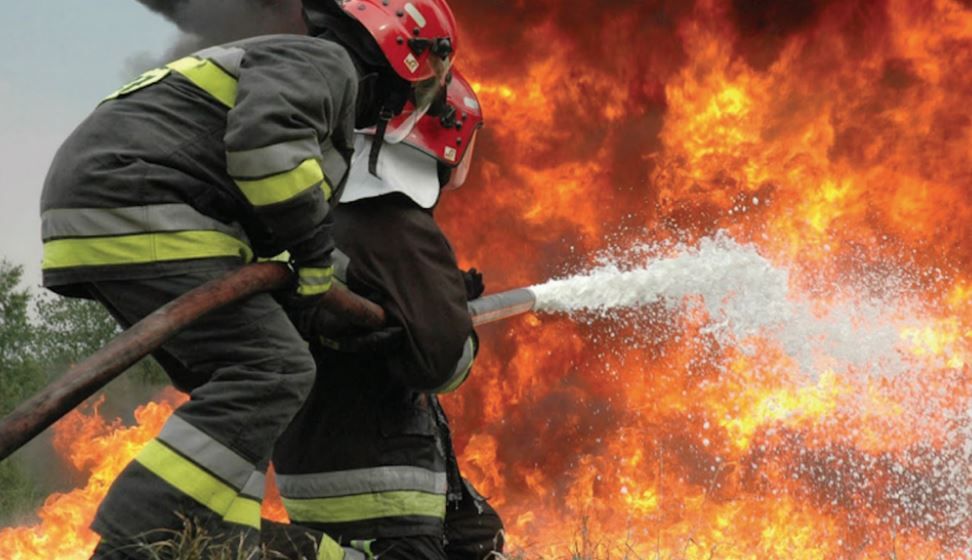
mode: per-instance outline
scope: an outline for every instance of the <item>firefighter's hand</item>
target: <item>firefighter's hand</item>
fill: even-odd
[[[325,293],[330,287],[331,267],[301,268],[291,263],[291,267],[299,272],[293,274],[289,285],[271,294],[283,308],[294,325],[304,339],[310,340],[316,335],[314,325],[317,321],[321,302]],[[314,282],[324,280],[323,284]]]
[[[323,346],[342,353],[356,353],[382,356],[394,353],[402,346],[404,339],[404,328],[397,326],[387,326],[380,329],[363,333],[338,336],[319,336],[319,342]]]
[[[296,290],[292,289],[285,291],[274,292],[273,296],[282,307],[297,330],[304,339],[310,341],[317,335],[314,326],[318,321],[320,297],[305,298],[297,295]]]
[[[346,315],[340,315],[326,308],[322,303],[324,296],[315,296],[309,297],[299,296],[295,290],[275,292],[274,297],[283,308],[301,336],[308,341],[312,341],[320,337],[333,337],[351,332],[355,329]]]
[[[480,297],[485,292],[485,286],[482,273],[475,268],[470,268],[471,269],[462,272],[464,282],[466,291],[467,299],[471,301]]]
[[[319,337],[331,337],[348,332],[351,326],[347,318],[334,314],[326,309],[317,301],[307,305],[296,305],[292,304],[284,306],[289,317],[301,335],[306,340],[311,341]]]

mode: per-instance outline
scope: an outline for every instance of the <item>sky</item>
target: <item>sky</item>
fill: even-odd
[[[6,4],[0,30],[0,73],[0,233],[0,257],[24,267],[24,284],[39,286],[41,254],[39,200],[43,181],[52,157],[63,140],[93,109],[100,99],[137,75],[141,61],[162,56],[179,35],[176,27],[134,0],[22,0]]]

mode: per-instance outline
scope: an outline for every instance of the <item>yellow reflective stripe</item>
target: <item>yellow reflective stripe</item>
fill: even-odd
[[[352,540],[350,543],[351,547],[362,552],[366,554],[368,558],[372,558],[374,555],[372,548],[372,546],[376,539],[370,539],[366,540]]]
[[[445,519],[446,495],[407,491],[386,492],[329,498],[299,499],[283,498],[285,508],[293,521],[298,522],[333,523],[347,522],[385,517],[408,516],[424,516]]]
[[[234,489],[217,478],[156,440],[151,440],[134,459],[164,481],[221,516],[227,521],[260,529],[260,505],[258,501],[238,495]]]
[[[343,560],[344,556],[344,549],[334,540],[326,534],[324,534],[318,548],[317,560]]]
[[[268,205],[283,202],[301,194],[315,185],[323,181],[324,174],[317,159],[308,158],[295,168],[289,171],[258,180],[235,180],[236,184],[252,205],[257,206]],[[322,186],[326,200],[331,198],[330,188],[323,182]]]
[[[330,281],[325,284],[313,285],[307,286],[309,285],[299,284],[297,291],[298,295],[305,297],[308,297],[323,294],[327,292],[332,288],[333,284]]]
[[[230,505],[227,511],[221,515],[224,521],[259,528],[261,515],[261,502],[253,498],[241,495],[237,495]]]
[[[138,264],[186,259],[228,257],[237,257],[249,262],[252,258],[252,250],[241,240],[217,231],[183,231],[179,232],[161,232],[131,235],[61,239],[44,242],[43,269],[90,266]]]
[[[224,105],[232,108],[235,104],[237,93],[237,79],[227,73],[211,61],[189,56],[175,61],[166,65],[166,67],[176,71],[198,87],[211,95]]]
[[[325,268],[302,267],[297,269],[297,293],[303,296],[314,296],[325,292],[331,289],[332,282],[331,278],[334,273],[334,269],[329,266]]]
[[[166,68],[155,68],[145,72],[132,81],[102,99],[102,103],[133,92],[158,82],[164,78],[170,73],[170,69]]]
[[[327,292],[332,286],[333,267],[330,266],[326,267],[302,267],[298,268],[298,294],[302,296],[309,296],[321,294]]]
[[[291,257],[289,251],[285,251],[272,257],[258,257],[257,260],[259,262],[275,262],[290,263]]]

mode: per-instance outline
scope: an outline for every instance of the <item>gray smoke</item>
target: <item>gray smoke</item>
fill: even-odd
[[[182,33],[173,45],[161,56],[138,54],[128,60],[126,74],[136,74],[205,47],[252,36],[279,33],[305,33],[306,29],[301,18],[301,0],[137,0],[143,5],[175,24]]]

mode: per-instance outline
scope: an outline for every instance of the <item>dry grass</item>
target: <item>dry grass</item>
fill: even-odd
[[[504,555],[496,554],[496,560],[669,560],[659,555],[654,555],[646,557],[639,554],[635,551],[635,545],[628,539],[622,540],[597,538],[590,529],[587,516],[582,516],[571,543],[563,542],[539,544],[525,544],[514,551]],[[555,554],[547,552],[538,552],[539,548],[546,551],[554,549],[561,551]]]
[[[228,539],[222,535],[210,533],[186,517],[180,515],[183,525],[182,530],[163,530],[144,535],[136,543],[126,546],[124,552],[134,557],[149,560],[313,560],[300,558],[289,558],[281,554],[268,550],[262,546],[255,546],[246,543],[242,535]]]
[[[265,548],[248,546],[243,542],[242,537],[230,542],[199,527],[183,516],[183,526],[182,530],[167,530],[168,537],[161,541],[159,532],[145,536],[140,543],[130,545],[133,556],[147,560],[315,560],[311,558],[299,557],[293,558]],[[583,518],[573,541],[557,547],[567,553],[553,556],[532,550],[530,545],[505,554],[493,553],[485,560],[662,560],[659,556],[644,557],[636,553],[631,542],[603,541],[594,537]]]

